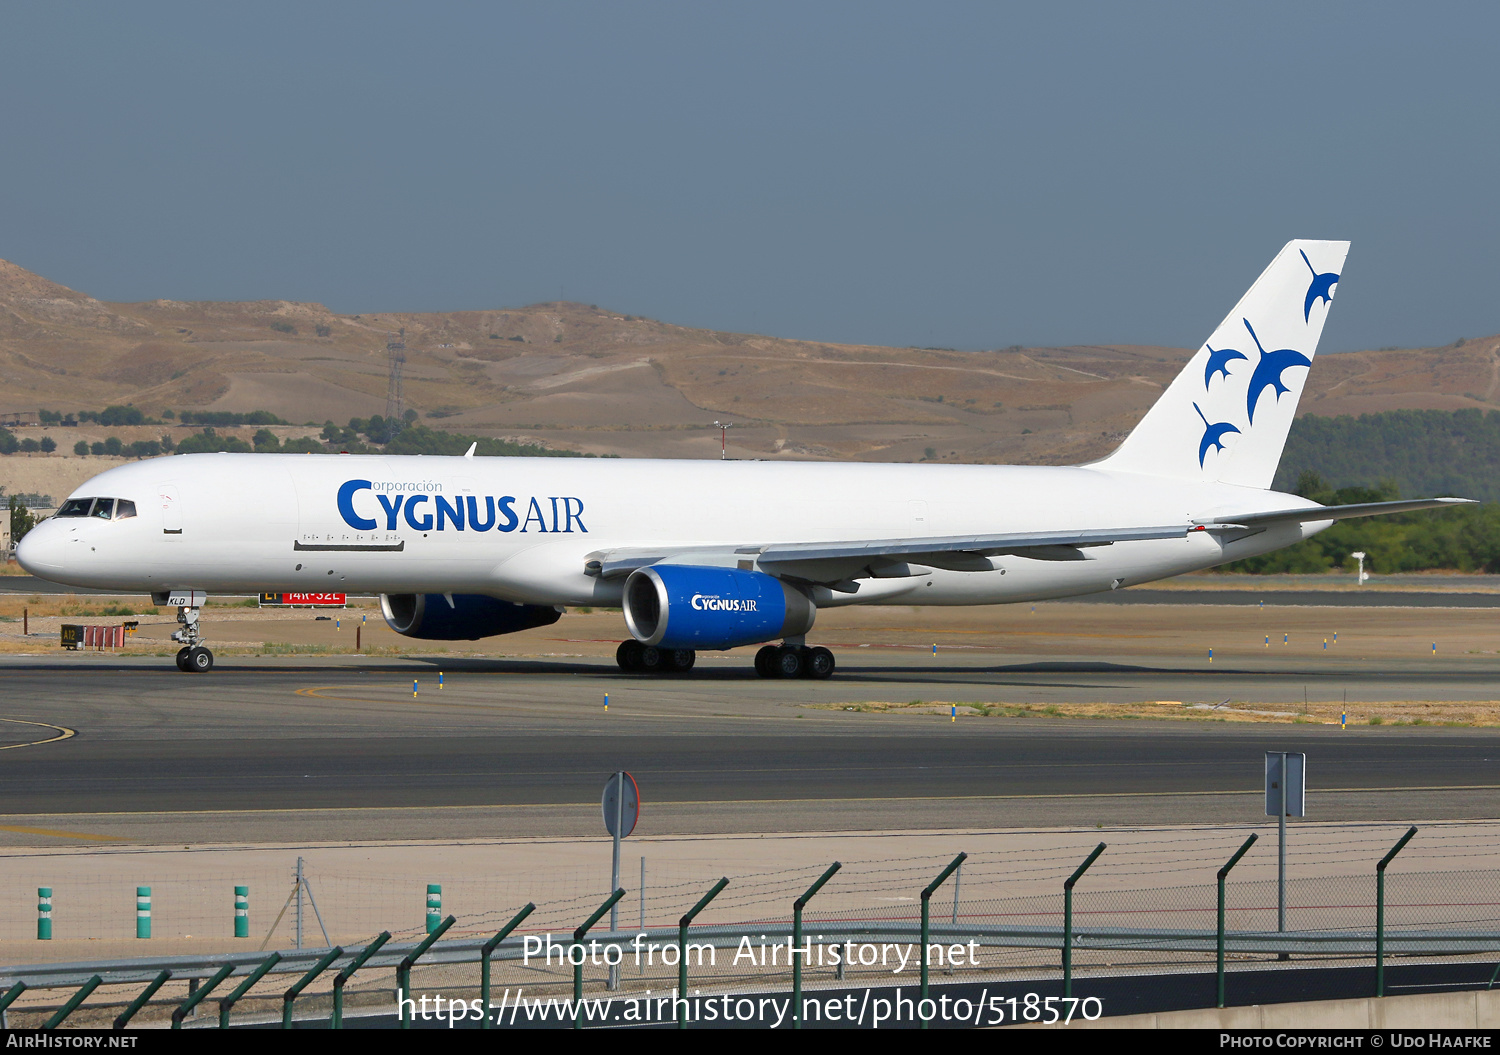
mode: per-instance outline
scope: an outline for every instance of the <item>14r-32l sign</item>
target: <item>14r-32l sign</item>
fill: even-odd
[[[347,603],[347,595],[343,593],[261,593],[259,603],[261,607],[276,606],[299,607],[345,607]]]

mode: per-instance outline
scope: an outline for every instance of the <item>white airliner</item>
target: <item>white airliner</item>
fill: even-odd
[[[1445,498],[1329,507],[1269,490],[1345,259],[1347,242],[1301,240],[1288,243],[1118,449],[1101,461],[1073,467],[492,458],[303,455],[199,454],[140,461],[107,471],[76,490],[58,514],[26,534],[16,555],[27,572],[62,584],[152,593],[157,604],[178,605],[179,668],[205,672],[214,664],[197,617],[207,592],[378,592],[387,624],[414,639],[472,640],[549,624],[569,605],[622,606],[628,633],[616,656],[623,669],[661,673],[691,669],[696,651],[762,644],[754,663],[762,677],[827,677],[835,667],[832,652],[805,644],[819,608],[867,604],[964,605],[1024,602],[1113,590],[1271,551],[1305,539],[1338,519],[1460,503]]]

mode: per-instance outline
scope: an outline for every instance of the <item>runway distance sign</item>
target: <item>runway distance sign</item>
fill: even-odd
[[[343,593],[261,593],[259,603],[261,607],[346,607],[347,595]]]

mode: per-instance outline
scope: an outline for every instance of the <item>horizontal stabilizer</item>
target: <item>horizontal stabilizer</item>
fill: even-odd
[[[1451,498],[1402,500],[1329,506],[1315,506],[1297,509],[1216,517],[1194,522],[1201,525],[1234,525],[1248,527],[1261,527],[1275,523],[1318,522],[1474,504],[1475,500]]]

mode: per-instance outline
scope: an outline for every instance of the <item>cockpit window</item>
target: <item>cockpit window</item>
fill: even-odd
[[[131,500],[107,498],[76,498],[67,500],[57,514],[58,517],[86,517],[90,516],[104,520],[134,518],[137,514],[135,503]]]

